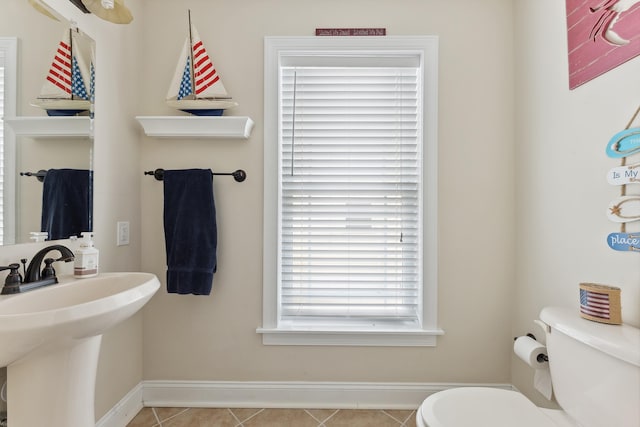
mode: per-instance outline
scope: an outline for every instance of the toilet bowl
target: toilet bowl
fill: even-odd
[[[546,332],[546,346],[554,395],[562,410],[540,409],[522,394],[516,391],[485,387],[467,387],[455,388],[435,393],[426,398],[416,413],[416,425],[420,427],[640,427],[640,329],[627,325],[608,325],[587,320],[580,317],[577,310],[553,307],[543,309],[539,315]]]
[[[543,409],[536,406],[522,394],[516,391],[484,387],[467,387],[451,389],[436,393],[427,398],[421,406],[416,417],[417,427],[544,427],[577,427],[577,424],[571,422],[558,411]]]

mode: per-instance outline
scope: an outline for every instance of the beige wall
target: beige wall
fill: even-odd
[[[250,116],[257,123],[249,140],[165,140],[142,137],[142,169],[200,167],[223,171],[245,168],[249,178],[241,184],[223,176],[214,180],[219,232],[219,262],[211,297],[172,296],[161,290],[144,311],[144,378],[148,380],[467,382],[508,383],[512,339],[510,325],[515,263],[514,247],[513,118],[514,98],[512,5],[508,0],[470,1],[302,0],[248,0],[229,2],[155,0],[145,3],[145,27],[141,114],[148,115],[176,115],[163,102],[186,33],[188,8],[226,86],[240,106],[229,114]],[[434,348],[318,347],[264,346],[255,330],[262,322],[263,37],[278,35],[312,36],[316,27],[385,27],[389,35],[439,35],[440,43],[439,159],[440,163],[439,323],[446,333]],[[162,220],[162,185],[151,178],[142,180],[142,268],[165,278],[165,259]]]
[[[619,225],[608,221],[606,214],[609,201],[620,195],[620,188],[608,185],[605,177],[610,168],[619,165],[620,161],[608,158],[605,153],[607,142],[617,132],[624,129],[639,104],[640,82],[640,57],[635,59],[573,90],[568,90],[565,8],[564,2],[553,0],[517,0],[515,4],[517,99],[516,175],[517,191],[517,275],[513,333],[517,335],[530,331],[539,334],[532,322],[542,307],[549,305],[578,307],[578,283],[593,282],[622,287],[623,321],[640,326],[640,265],[637,254],[616,252],[608,248],[606,241],[608,233],[620,231]],[[539,395],[531,389],[532,373],[521,361],[513,359],[512,382],[542,404]],[[640,230],[639,223],[627,225],[628,232]],[[630,186],[627,194],[639,194],[638,190]]]

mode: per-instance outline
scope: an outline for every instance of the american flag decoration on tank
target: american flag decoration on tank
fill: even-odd
[[[584,289],[580,289],[580,308],[581,312],[588,315],[605,319],[610,319],[610,313],[609,296],[606,294],[595,292]]]
[[[621,324],[620,301],[620,289],[615,287],[608,286],[589,283],[580,283],[579,296],[580,294],[580,315],[584,318],[602,323],[617,324]]]

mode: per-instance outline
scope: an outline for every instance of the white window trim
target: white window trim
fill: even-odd
[[[4,155],[5,161],[4,170],[5,174],[4,179],[4,204],[5,208],[4,215],[4,239],[3,244],[12,244],[16,243],[16,224],[15,209],[7,209],[16,205],[16,184],[15,180],[16,174],[16,135],[12,128],[5,122],[3,127],[4,131]],[[17,75],[18,53],[18,39],[15,37],[0,37],[0,50],[4,51],[5,63],[5,82],[4,117],[1,119],[15,117],[17,113],[17,92],[18,82]],[[14,159],[8,162],[7,159]]]
[[[436,346],[436,336],[445,333],[437,327],[437,164],[437,106],[438,36],[394,36],[390,37],[266,37],[264,44],[264,192],[263,307],[263,325],[256,331],[263,335],[263,345],[331,345],[354,346]],[[315,328],[301,329],[279,329],[277,323],[277,244],[278,198],[278,82],[280,59],[284,53],[306,52],[311,49],[334,51],[390,50],[422,52],[424,60],[423,151],[423,193],[423,235],[428,236],[423,243],[423,324],[421,330],[391,330],[381,331],[361,330],[327,331]]]

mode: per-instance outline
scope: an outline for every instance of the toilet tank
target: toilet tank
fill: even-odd
[[[582,427],[640,427],[640,329],[627,325],[611,325],[598,323],[581,318],[577,309],[549,307],[541,310],[540,319],[549,326],[546,336],[546,342],[554,394],[557,401],[564,411]]]

